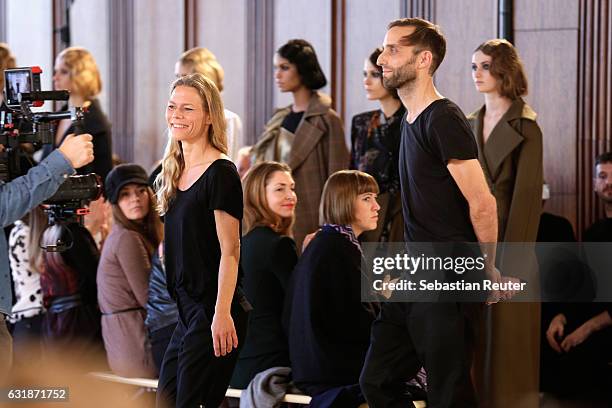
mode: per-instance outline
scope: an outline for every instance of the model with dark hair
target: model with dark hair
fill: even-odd
[[[276,84],[282,92],[292,92],[293,104],[278,110],[266,124],[266,128],[259,141],[251,150],[256,162],[265,160],[276,161],[288,164],[291,169],[296,185],[296,193],[300,204],[296,207],[296,217],[294,235],[299,250],[306,234],[313,232],[318,228],[318,209],[323,186],[328,177],[337,170],[346,169],[349,163],[349,155],[345,141],[342,122],[337,113],[330,107],[331,101],[328,96],[316,91],[325,86],[327,82],[311,44],[301,38],[289,41],[278,49],[274,60]]]
[[[164,217],[164,233],[165,261],[168,291],[177,301],[179,320],[163,360],[157,394],[157,405],[165,407],[217,407],[223,399],[239,354],[238,346],[244,341],[249,305],[240,290],[241,272],[239,265],[240,253],[240,225],[243,213],[242,188],[236,168],[227,155],[223,103],[214,83],[201,74],[195,73],[177,79],[173,84],[166,110],[166,119],[169,135],[161,172],[157,177],[158,210]]]
[[[476,90],[483,94],[485,103],[481,108],[468,116],[478,147],[478,157],[497,203],[498,227],[498,242],[535,242],[542,208],[543,162],[543,147],[542,134],[536,120],[536,112],[522,100],[528,89],[527,80],[522,63],[514,46],[505,39],[493,39],[478,45],[472,57],[472,75]],[[484,320],[492,323],[486,327],[483,347],[479,348],[475,361],[479,392],[485,404],[495,407],[537,407],[539,403],[538,371],[539,357],[540,305],[536,303],[521,302],[508,304],[497,304],[487,311],[493,318]],[[535,254],[531,260],[501,253],[497,263],[501,271],[523,279],[528,282],[538,281]]]
[[[383,86],[382,77],[382,68],[375,63],[383,48],[376,48],[365,61],[363,73],[363,82],[368,100],[379,101],[380,109],[361,113],[354,116],[352,120],[351,133],[352,146],[350,167],[367,173],[376,179],[380,189],[378,200],[381,207],[379,214],[381,220],[376,230],[365,232],[360,239],[364,241],[379,242],[392,242],[403,241],[403,219],[399,192],[400,188],[398,165],[401,134],[400,129],[401,121],[406,111],[398,97],[396,89],[387,89]]]
[[[244,229],[246,233],[242,240],[241,256],[244,273],[244,291],[253,307],[249,320],[247,336],[236,366],[231,383],[232,387],[243,389],[247,387],[256,374],[272,367],[290,367],[287,337],[282,327],[282,315],[289,279],[297,261],[297,252],[291,230],[295,217],[296,198],[295,187],[290,168],[285,164],[274,162],[262,162],[250,169],[243,182],[244,196]]]
[[[148,296],[149,276],[151,272],[151,257],[161,241],[163,228],[155,207],[154,193],[148,185],[148,176],[143,168],[134,164],[125,164],[115,167],[108,175],[105,183],[106,195],[112,206],[113,226],[103,248],[97,274],[98,298],[102,316],[102,331],[109,367],[120,376],[152,378],[158,374],[154,364],[144,322],[146,314],[145,308]]]

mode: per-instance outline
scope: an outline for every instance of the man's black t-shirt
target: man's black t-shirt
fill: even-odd
[[[477,147],[468,122],[458,106],[446,98],[432,102],[412,123],[406,122],[406,116],[402,121],[402,138],[400,150],[400,176],[403,214],[405,219],[405,239],[409,242],[476,242],[477,240],[470,218],[468,204],[447,168],[448,160],[455,159],[460,160],[477,159]]]
[[[241,221],[243,214],[243,198],[240,178],[234,165],[230,160],[219,159],[212,163],[194,184],[185,191],[178,190],[165,216],[165,260],[168,290],[172,296],[176,298],[175,289],[180,288],[194,300],[203,302],[207,307],[214,307],[217,295],[220,258],[221,254],[214,215],[214,210],[221,210]],[[241,282],[242,271],[239,267],[238,283]]]

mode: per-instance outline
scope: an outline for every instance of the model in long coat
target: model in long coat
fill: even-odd
[[[298,202],[296,209],[296,220],[293,228],[294,236],[298,250],[300,251],[304,237],[318,229],[319,205],[324,184],[330,175],[339,170],[347,169],[349,164],[349,153],[346,145],[342,123],[337,113],[330,107],[331,101],[328,96],[317,92],[313,92],[308,106],[295,132],[289,155],[286,162],[292,170]],[[277,144],[283,121],[291,111],[291,105],[281,109],[277,110],[268,123],[265,131],[260,140],[254,148],[255,161],[267,160],[284,161],[275,155]]]
[[[483,137],[484,106],[468,117],[477,141],[480,161],[492,192],[497,200],[499,233],[498,238],[499,242],[531,243],[536,241],[541,209],[541,196],[543,181],[542,134],[536,122],[536,113],[519,97],[511,105],[492,130],[485,143]],[[539,354],[540,304],[522,302],[518,303],[500,303],[492,306],[490,324],[486,328],[490,348],[475,359],[482,368],[476,370],[479,386],[492,407],[537,406],[539,378]],[[498,253],[498,264],[502,273],[526,280],[533,290],[537,290],[538,280],[536,258],[518,259],[508,253]],[[486,381],[489,385],[483,386]]]

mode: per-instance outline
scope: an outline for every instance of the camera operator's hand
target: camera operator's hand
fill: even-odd
[[[94,159],[92,137],[90,134],[83,134],[75,136],[73,133],[65,137],[63,144],[58,149],[66,158],[71,164],[73,168],[77,169],[91,163]]]

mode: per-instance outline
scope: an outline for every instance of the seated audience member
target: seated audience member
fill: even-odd
[[[294,382],[304,392],[315,397],[340,389],[351,388],[359,393],[359,377],[369,345],[371,324],[375,317],[371,305],[361,303],[360,294],[362,252],[358,238],[363,232],[374,230],[377,226],[379,206],[376,200],[378,187],[373,177],[360,171],[346,170],[334,173],[325,184],[321,198],[320,219],[322,227],[305,249],[293,273],[291,283],[292,292],[286,313],[290,316],[289,325],[289,349]],[[365,402],[360,395],[354,395],[355,406],[359,405],[358,401]]]
[[[576,240],[573,228],[570,222],[566,218],[544,211],[543,211],[540,217],[537,238],[537,242],[575,242]],[[544,184],[542,194],[542,208],[545,209],[546,203],[550,197],[550,188],[548,184]]]
[[[17,221],[11,230],[8,241],[9,247],[9,263],[11,271],[16,301],[13,305],[9,321],[14,326],[12,331],[14,346],[14,364],[21,364],[29,361],[35,364],[40,357],[40,341],[44,309],[40,278],[41,257],[40,240],[41,235],[47,224],[47,219],[41,207],[36,207],[25,216],[21,221]]]
[[[559,312],[550,320],[546,332],[546,340],[549,347],[543,350],[541,387],[542,391],[575,397],[582,395],[603,395],[610,392],[608,388],[612,379],[612,371],[609,364],[612,360],[612,320],[610,303],[568,303],[559,305]],[[612,242],[612,153],[606,153],[597,157],[595,166],[594,191],[602,202],[605,210],[605,218],[596,222],[584,232],[584,242]]]
[[[242,389],[246,388],[256,374],[272,367],[286,367],[290,366],[288,342],[282,326],[283,305],[290,275],[297,262],[297,251],[291,235],[291,230],[295,217],[295,208],[297,201],[294,182],[291,176],[291,170],[287,165],[276,162],[262,162],[249,170],[243,182],[244,200],[244,235],[241,246],[241,263],[244,271],[243,286],[246,295],[253,307],[249,320],[247,336],[234,371],[231,386]]]
[[[113,225],[102,252],[97,274],[98,299],[102,314],[102,331],[109,367],[120,376],[153,378],[157,373],[152,356],[144,321],[146,316],[145,307],[147,303],[151,268],[151,258],[162,238],[162,225],[155,210],[155,200],[153,192],[148,185],[148,176],[143,168],[134,164],[126,164],[115,167],[108,175],[105,183],[106,195],[112,206]]]
[[[102,349],[100,321],[100,313],[97,302],[96,273],[100,254],[95,242],[88,230],[78,222],[53,225],[45,230],[41,239],[41,246],[55,245],[59,242],[64,242],[68,249],[62,252],[43,252],[42,261],[41,286],[43,294],[43,302],[47,310],[43,318],[43,352],[50,352],[56,349],[70,349],[75,358]]]

